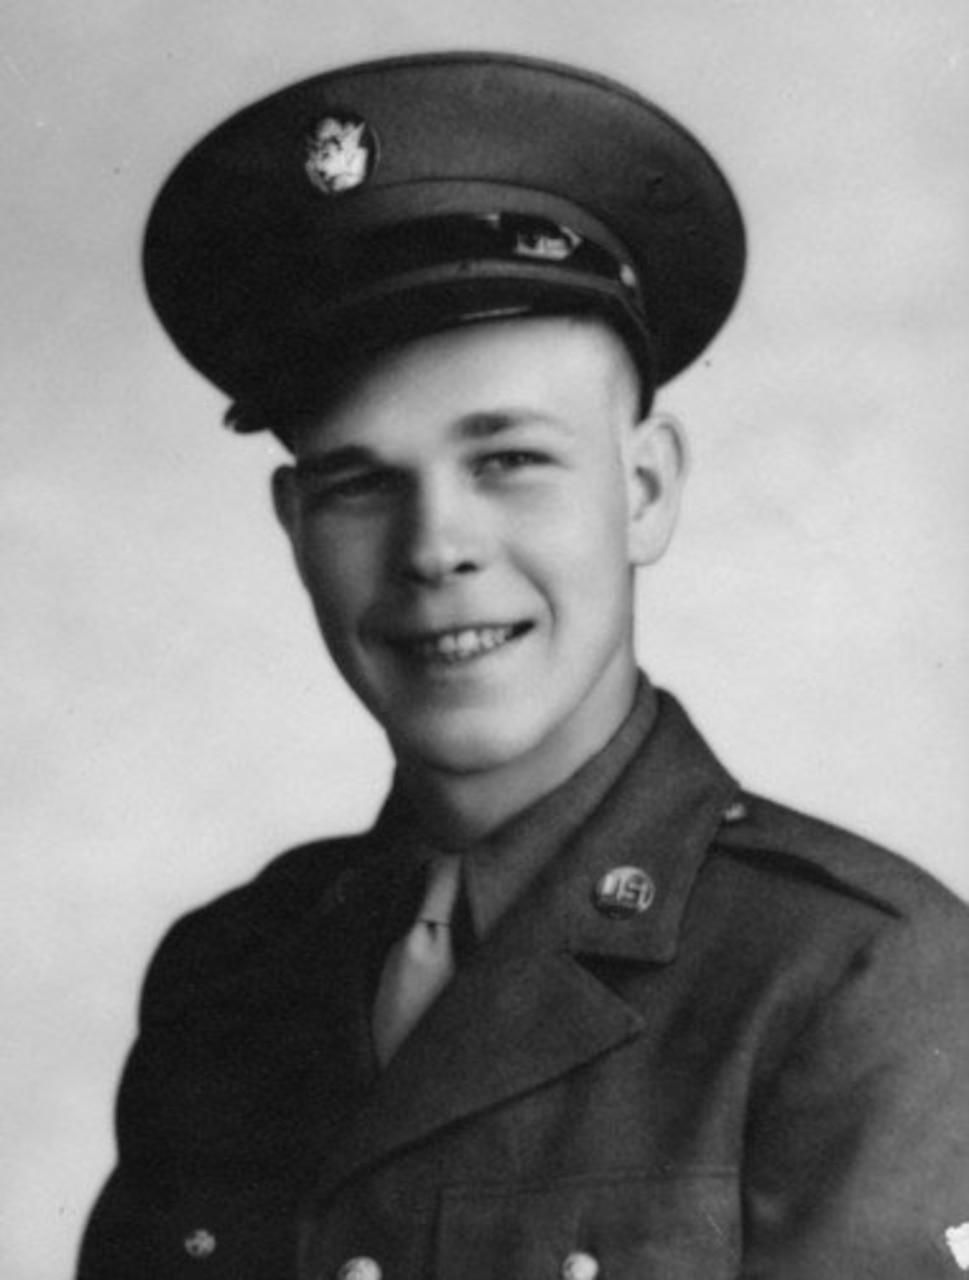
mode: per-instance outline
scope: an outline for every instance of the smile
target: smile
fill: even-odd
[[[409,656],[428,663],[457,664],[470,661],[501,649],[524,634],[530,627],[529,623],[511,625],[471,627],[451,630],[412,639],[399,639],[394,641],[394,646],[402,650]]]

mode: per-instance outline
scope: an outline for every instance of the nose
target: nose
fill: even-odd
[[[457,576],[478,572],[487,562],[489,537],[482,514],[474,499],[456,484],[444,478],[426,482],[415,488],[398,533],[398,551],[401,574],[405,580],[423,585],[436,585]]]

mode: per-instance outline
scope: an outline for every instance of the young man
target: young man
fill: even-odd
[[[493,1280],[503,1277],[832,1280],[947,1277],[969,1267],[969,934],[965,909],[919,870],[854,837],[741,792],[673,701],[638,672],[633,646],[634,572],[662,556],[675,524],[686,451],[678,424],[651,409],[654,388],[698,355],[733,305],[744,259],[741,222],[727,184],[697,142],[655,108],[620,86],[569,69],[506,57],[456,55],[391,61],[322,75],[247,110],[203,141],[172,176],[154,212],[145,249],[149,293],[186,356],[233,396],[236,426],[272,428],[295,455],[274,477],[274,500],[327,645],[344,677],[386,731],[398,765],[392,793],[371,833],[288,852],[253,882],[178,923],[153,962],[119,1103],[119,1163],[92,1216],[81,1257],[81,1280],[187,1276]]]

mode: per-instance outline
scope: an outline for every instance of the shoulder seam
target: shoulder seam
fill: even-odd
[[[781,875],[799,876],[823,887],[860,901],[896,919],[905,919],[905,913],[886,897],[876,894],[846,878],[841,876],[815,861],[784,849],[764,849],[747,844],[721,841],[717,838],[712,847],[713,851],[765,868],[771,872]]]

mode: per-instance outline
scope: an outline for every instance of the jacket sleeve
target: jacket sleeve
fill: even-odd
[[[958,1228],[969,1220],[969,936],[964,909],[946,895],[936,895],[901,918],[890,918],[861,944],[827,996],[809,1014],[786,1054],[754,1097],[746,1147],[744,1280],[949,1280],[967,1269],[956,1260]]]
[[[188,914],[172,926],[153,957],[143,985],[138,1034],[123,1073],[116,1111],[118,1162],[91,1212],[81,1246],[76,1280],[182,1279],[202,1275],[237,1279],[278,1274],[278,1258],[296,1258],[289,1161],[284,1176],[252,1174],[257,1135],[232,1117],[251,1100],[229,1067],[239,1062],[242,1043],[247,1063],[259,1064],[256,1048],[243,1029],[259,1018],[268,1027],[275,1009],[285,1024],[289,988],[286,962],[271,957],[305,928],[311,941],[357,852],[357,844],[350,840],[320,843],[284,854],[253,881]],[[272,1073],[277,1064],[278,1042],[269,1032],[263,1070]],[[263,1142],[271,1145],[277,1132],[271,1123],[258,1130]],[[248,1164],[238,1157],[241,1147],[249,1152]]]

